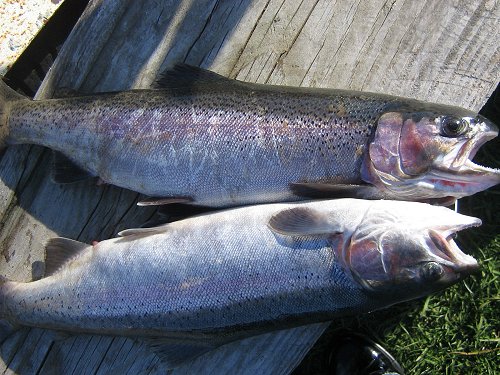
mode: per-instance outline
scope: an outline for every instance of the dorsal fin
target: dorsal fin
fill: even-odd
[[[53,274],[61,268],[65,264],[75,257],[82,251],[91,246],[87,244],[77,241],[61,237],[58,237],[49,239],[45,247],[45,276],[49,276]]]
[[[344,231],[340,224],[334,222],[334,220],[322,212],[318,210],[306,207],[296,207],[289,209],[283,210],[272,216],[269,221],[268,225],[274,232],[282,235],[295,236],[326,236],[335,233],[340,233]]]
[[[185,87],[204,85],[216,85],[220,84],[229,85],[241,85],[243,82],[231,79],[205,69],[185,64],[177,64],[172,68],[170,68],[160,74],[159,78],[156,83],[157,88],[169,89],[187,88]]]

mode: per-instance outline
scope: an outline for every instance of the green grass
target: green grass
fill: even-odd
[[[481,272],[444,291],[422,299],[398,305],[388,309],[357,317],[336,320],[307,356],[294,374],[330,374],[326,361],[335,331],[341,327],[349,328],[364,333],[381,344],[393,354],[409,375],[418,374],[500,374],[500,270],[499,265],[500,243],[500,189],[496,188],[459,201],[459,212],[481,218],[484,225],[460,233],[457,242],[463,251],[475,257],[481,265]],[[484,165],[499,166],[499,141],[485,146],[479,162]]]

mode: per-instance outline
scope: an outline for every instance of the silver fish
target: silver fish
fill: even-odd
[[[46,146],[62,153],[90,175],[98,176],[105,182],[133,190],[159,199],[145,200],[143,204],[182,202],[218,207],[293,200],[315,197],[332,197],[385,198],[449,203],[455,199],[481,191],[500,182],[500,170],[482,167],[471,161],[480,146],[497,135],[498,129],[486,119],[466,109],[371,93],[323,89],[296,88],[247,83],[229,79],[205,70],[184,66],[178,66],[160,79],[158,90],[137,90],[49,100],[31,101],[12,92],[3,83],[0,89],[0,143],[17,144],[28,143]],[[69,182],[82,177],[82,173],[68,174],[68,168],[64,166],[56,170],[55,181]]]
[[[2,279],[0,286],[0,317],[16,324],[77,332],[140,337],[150,342],[167,364],[173,366],[227,342],[270,331],[329,320],[335,317],[363,313],[429,294],[453,284],[479,268],[476,260],[459,249],[452,238],[456,231],[481,224],[479,219],[459,214],[446,208],[415,202],[341,199],[326,201],[272,204],[238,208],[190,218],[154,228],[128,229],[116,238],[89,245],[63,238],[50,239],[46,249],[46,277],[28,284]]]

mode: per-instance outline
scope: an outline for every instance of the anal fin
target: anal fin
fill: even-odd
[[[77,241],[61,237],[57,237],[55,238],[49,239],[45,247],[46,254],[45,255],[45,276],[49,276],[53,274],[65,264],[78,255],[82,251],[91,246],[87,244]]]

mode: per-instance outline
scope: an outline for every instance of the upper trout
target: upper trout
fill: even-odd
[[[121,237],[100,242],[92,246],[64,238],[51,239],[46,248],[46,277],[28,284],[0,279],[0,317],[15,324],[76,332],[141,337],[148,341],[169,367],[228,342],[269,331],[329,320],[335,317],[363,313],[422,296],[454,284],[478,268],[477,262],[458,248],[453,239],[455,232],[482,223],[479,219],[462,215],[446,208],[415,202],[342,199],[337,200],[250,206],[197,216],[155,228],[125,230]]]
[[[498,129],[486,119],[466,109],[371,93],[263,85],[232,80],[202,69],[178,65],[173,71],[167,72],[159,82],[160,90],[139,90],[35,101],[20,96],[1,83],[0,90],[0,144],[39,144],[60,152],[89,174],[98,177],[103,181],[158,198],[150,200],[149,204],[183,202],[216,207],[293,200],[309,197],[328,197],[347,196],[450,203],[455,199],[481,191],[500,182],[500,170],[481,167],[471,161],[480,146],[497,135]],[[56,181],[67,182],[81,178],[82,173],[68,174],[68,166],[56,170]]]

